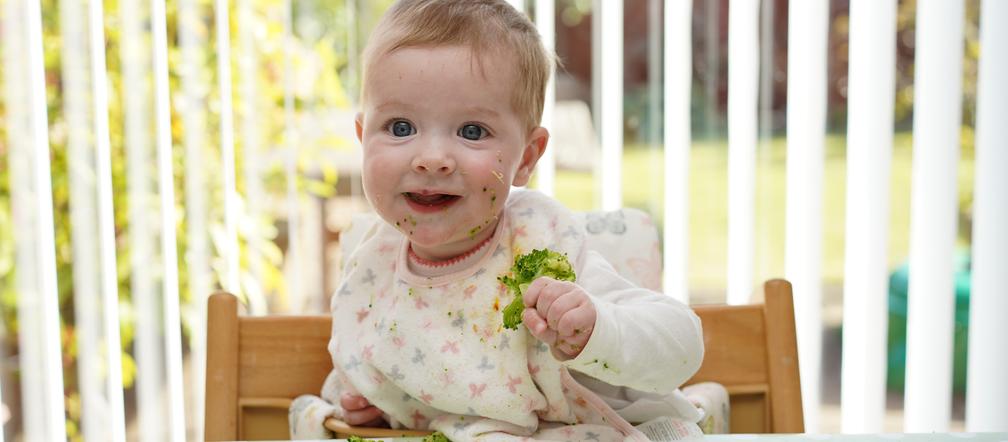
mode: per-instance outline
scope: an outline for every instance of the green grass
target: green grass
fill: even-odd
[[[691,289],[722,290],[725,286],[727,262],[727,155],[726,139],[694,143],[690,158],[689,275]],[[783,276],[785,239],[786,141],[779,136],[758,147],[756,178],[754,283],[773,277]],[[839,284],[843,278],[844,254],[846,161],[844,136],[830,135],[826,141],[823,192],[823,279],[826,284]],[[889,262],[892,269],[908,258],[910,220],[911,154],[912,141],[909,132],[895,135],[891,173],[889,240]],[[639,208],[651,213],[659,224],[663,216],[663,158],[660,150],[629,146],[624,153],[623,169],[624,205]],[[598,194],[596,180],[587,172],[559,171],[557,175],[557,197],[574,210],[590,210],[597,207]],[[971,151],[964,150],[959,169],[959,200],[970,200],[973,184],[973,160]],[[968,227],[961,224],[960,231],[969,231]]]

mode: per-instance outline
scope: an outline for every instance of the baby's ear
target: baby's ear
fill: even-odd
[[[522,153],[522,157],[512,183],[515,186],[523,186],[527,184],[530,179],[536,165],[538,161],[545,151],[549,138],[549,131],[543,127],[537,127],[531,131]]]
[[[358,112],[355,116],[355,130],[358,141],[362,142],[363,118],[362,112]]]

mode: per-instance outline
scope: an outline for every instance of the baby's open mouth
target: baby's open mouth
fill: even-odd
[[[445,194],[437,193],[425,194],[410,192],[406,192],[402,195],[413,205],[417,205],[432,208],[443,208],[456,201],[461,197],[458,195]]]

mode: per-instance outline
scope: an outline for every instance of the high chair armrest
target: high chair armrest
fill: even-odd
[[[325,428],[334,432],[337,438],[345,438],[349,436],[358,436],[368,438],[395,437],[409,437],[426,436],[432,434],[432,431],[427,431],[403,429],[397,429],[351,426],[340,420],[335,418],[327,418],[324,423]]]

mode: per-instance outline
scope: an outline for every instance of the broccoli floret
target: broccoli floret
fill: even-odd
[[[536,249],[529,253],[517,256],[509,274],[497,277],[514,295],[512,302],[503,309],[503,323],[505,328],[514,329],[522,322],[521,314],[524,309],[522,295],[532,281],[541,276],[548,276],[557,280],[574,281],[576,277],[572,267],[565,254],[560,253],[546,249]]]
[[[367,440],[360,436],[354,435],[352,435],[347,438],[347,442],[364,442]]]
[[[451,442],[442,432],[437,431],[432,434],[424,437],[422,440],[424,442]]]

